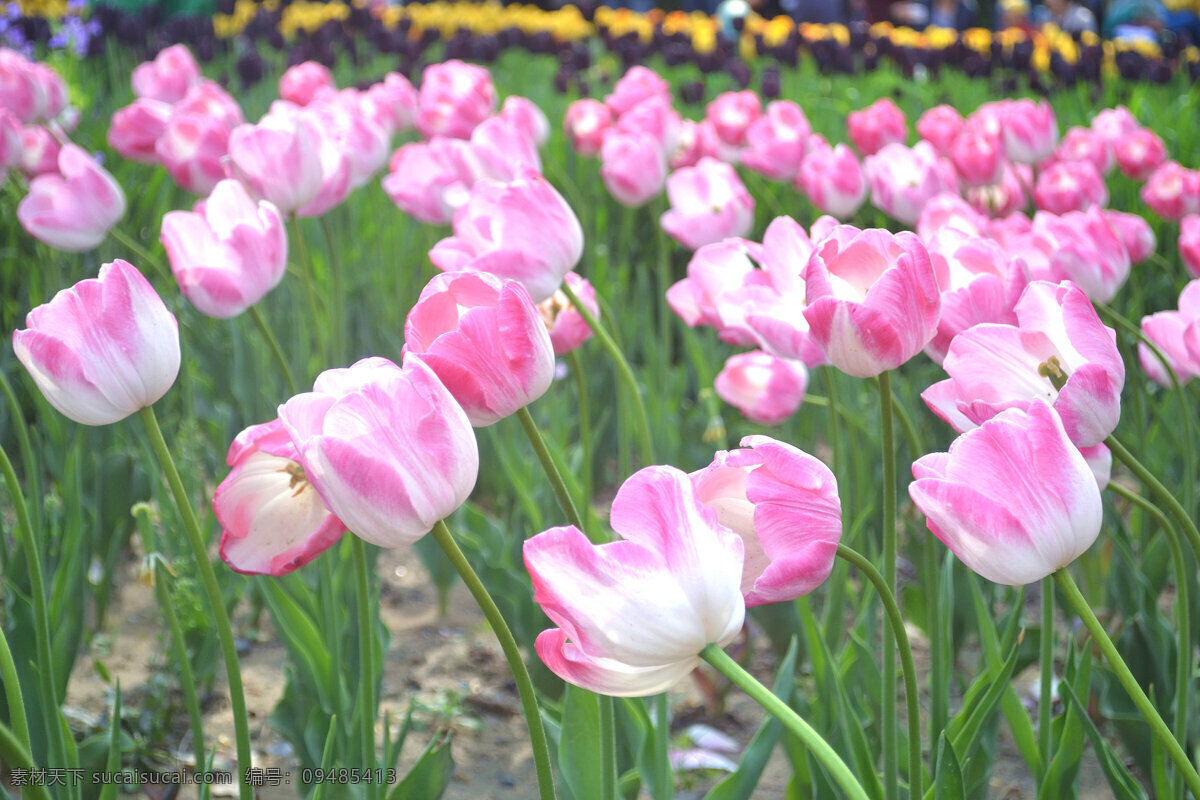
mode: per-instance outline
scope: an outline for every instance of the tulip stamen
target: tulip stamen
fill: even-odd
[[[1057,356],[1051,356],[1048,360],[1039,365],[1038,370],[1039,375],[1048,379],[1054,387],[1056,391],[1061,391],[1067,382],[1068,376]]]
[[[290,474],[289,489],[295,489],[291,497],[297,497],[307,488],[308,484],[306,475],[303,468],[299,463],[291,462],[289,465],[277,471],[284,472]]]

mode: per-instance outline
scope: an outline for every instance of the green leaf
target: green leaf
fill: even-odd
[[[298,670],[304,670],[303,681],[317,690],[322,708],[332,710],[331,701],[337,688],[330,657],[312,617],[301,608],[276,580],[264,580],[259,583],[277,630],[289,653],[291,665]]]
[[[979,740],[985,723],[995,710],[1010,680],[1015,668],[1020,649],[1020,637],[1011,649],[1009,657],[998,671],[986,670],[979,675],[971,688],[979,699],[975,702],[965,702],[963,708],[948,726],[956,752],[963,754],[965,758],[970,759]],[[983,686],[988,686],[986,692],[979,692]]]
[[[576,800],[603,800],[601,793],[602,776],[599,697],[594,693],[568,684],[564,693],[562,722],[558,750],[558,763],[565,783]]]
[[[114,700],[110,731],[110,738],[105,770],[110,773],[115,773],[121,769],[121,692],[119,679],[115,687]],[[100,795],[100,800],[116,800],[119,783],[112,781],[105,784]]]
[[[708,793],[705,800],[750,800],[766,766],[768,760],[778,742],[783,729],[782,722],[769,714],[743,753],[736,771],[724,779]],[[794,636],[777,673],[772,692],[785,703],[789,702],[794,686],[794,675],[795,663],[798,652],[798,640]]]
[[[1079,698],[1066,681],[1059,684],[1059,693],[1064,699],[1077,713],[1097,760],[1107,779],[1109,786],[1117,800],[1146,800],[1147,795],[1141,786],[1125,767],[1122,760],[1103,737],[1091,719]]]
[[[450,782],[454,769],[454,763],[450,747],[452,732],[446,728],[438,732],[414,765],[388,796],[388,800],[440,800]]]
[[[938,766],[934,783],[934,800],[966,800],[966,789],[961,766],[953,744],[944,732],[939,740],[937,760]]]

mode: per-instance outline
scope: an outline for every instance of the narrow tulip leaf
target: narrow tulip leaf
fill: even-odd
[[[330,716],[328,730],[322,754],[320,768],[323,774],[331,768],[333,761],[334,744],[336,736],[338,721],[337,714]],[[330,784],[325,781],[321,781],[317,785],[311,800],[323,800],[326,786]],[[387,743],[386,739],[387,733],[385,721],[385,749]]]
[[[974,703],[964,703],[964,707],[949,725],[955,750],[965,758],[970,759],[978,743],[985,723],[995,710],[1011,678],[1015,668],[1020,648],[1019,640],[1013,646],[1009,656],[997,673],[987,669],[977,677],[972,688],[979,694],[978,687],[988,687]]]
[[[1088,714],[1086,708],[1068,682],[1064,681],[1059,686],[1059,693],[1063,698],[1077,713],[1094,754],[1107,780],[1116,800],[1147,800],[1147,794],[1141,786],[1124,765],[1123,761],[1115,752],[1100,732]]]
[[[452,732],[446,728],[437,732],[426,749],[401,781],[396,785],[388,796],[388,800],[440,800],[446,790],[453,775],[455,765],[451,753]]]
[[[121,692],[119,679],[115,686],[113,707],[111,720],[109,746],[105,770],[110,773],[117,773],[121,767]],[[100,800],[116,800],[119,783],[114,781],[105,783],[100,795]]]
[[[938,765],[934,783],[934,800],[966,800],[966,787],[964,781],[962,769],[958,756],[952,743],[944,732],[940,738],[937,753],[937,761]]]
[[[775,716],[768,715],[743,753],[737,770],[724,779],[706,795],[706,800],[750,800],[756,788],[768,761],[780,738],[783,728],[782,724]],[[795,663],[798,652],[798,641],[794,635],[777,673],[772,692],[785,703],[789,703],[794,686]]]
[[[293,668],[305,670],[304,682],[316,687],[322,707],[331,711],[331,700],[337,690],[331,660],[313,618],[299,606],[277,581],[264,578],[259,584],[276,628],[288,651]]]
[[[576,800],[603,800],[601,790],[602,783],[600,701],[595,693],[568,684],[563,698],[563,711],[558,750],[558,763],[564,781]]]

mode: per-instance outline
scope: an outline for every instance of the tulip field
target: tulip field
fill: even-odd
[[[726,7],[718,14],[435,2],[402,6],[236,0],[201,18],[50,2],[0,4],[0,323],[13,334],[0,359],[0,795],[37,800],[115,800],[119,797],[343,800],[736,798],[916,800],[1200,797],[1200,489],[1197,454],[1200,355],[1200,50],[1185,40],[1109,42],[1088,34],[797,24]]]

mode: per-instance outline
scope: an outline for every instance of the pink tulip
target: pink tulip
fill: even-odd
[[[699,652],[710,643],[722,647],[733,641],[744,623],[744,603],[741,592],[744,545],[739,537],[717,521],[716,513],[698,500],[688,475],[672,467],[654,466],[635,473],[618,490],[609,519],[620,540],[595,546],[574,526],[552,528],[524,542],[524,561],[533,581],[534,598],[557,627],[540,633],[534,646],[540,658],[556,674],[571,683],[599,693],[616,696],[647,696],[665,691],[700,664]]]
[[[649,98],[657,96],[670,100],[671,95],[670,85],[654,71],[643,66],[638,65],[630,68],[615,85],[613,92],[604,101],[617,117]]]
[[[227,179],[218,183],[207,200],[195,212],[173,211],[164,215],[160,237],[182,292],[203,314],[221,319],[236,316],[261,299],[282,280],[287,264],[287,238],[283,220],[278,210],[267,201],[254,202],[239,181]]]
[[[665,157],[658,142],[648,134],[614,132],[605,137],[600,156],[601,164],[601,176],[607,189],[618,202],[629,207],[640,207],[661,193],[667,180],[667,166]]]
[[[808,372],[802,362],[775,356],[758,350],[730,356],[715,380],[714,389],[720,398],[736,408],[747,418],[762,425],[779,425],[793,415],[802,403],[808,380]]]
[[[132,71],[132,84],[134,93],[137,97],[157,100],[173,104],[183,99],[190,87],[200,79],[200,69],[191,53],[185,45],[177,44],[166,48],[159,53],[152,62],[142,63]]]
[[[1188,169],[1173,161],[1168,161],[1155,170],[1147,180],[1140,193],[1142,199],[1151,209],[1161,217],[1168,220],[1178,220],[1186,215],[1200,213],[1200,172]]]
[[[1181,259],[1189,275],[1194,278],[1200,278],[1200,215],[1193,213],[1182,218],[1180,222],[1180,232],[1178,240],[1178,247]]]
[[[233,130],[229,138],[229,150],[233,174],[244,183],[254,197],[270,201],[285,215],[294,212],[312,202],[322,190],[323,172],[320,151],[322,139],[309,120],[299,119],[293,123],[282,119],[267,117],[257,125],[243,125]]]
[[[672,170],[694,166],[706,157],[732,164],[738,163],[740,156],[740,149],[721,142],[716,133],[715,128],[708,119],[697,122],[690,120],[683,120],[680,128],[678,144],[675,151],[669,155],[668,163]]]
[[[463,139],[468,138],[476,126],[493,113],[497,100],[490,73],[484,68],[453,59],[425,68],[419,93],[419,108],[415,125],[424,138],[440,135]]]
[[[45,119],[49,101],[44,87],[32,68],[33,64],[18,52],[5,48],[0,48],[0,108],[5,109],[23,123],[33,123]]]
[[[465,414],[435,374],[420,359],[406,358],[402,368],[383,358],[361,360],[348,369],[329,370],[318,376],[312,392],[295,396],[279,409],[279,417],[297,451],[304,475],[328,510],[358,537],[382,547],[397,547],[415,542],[465,502],[478,478],[478,445]]]
[[[226,458],[231,471],[216,489],[213,499],[213,508],[221,528],[220,557],[235,571],[246,574],[285,575],[306,564],[340,540],[346,528],[323,504],[298,462],[299,453],[277,418],[269,423],[250,426],[237,435]]]
[[[336,100],[323,100],[314,102],[305,107],[304,115],[314,122],[314,126],[327,132],[337,156],[331,153],[328,157],[334,165],[336,191],[341,192],[341,160],[345,161],[347,172],[346,193],[365,185],[387,164],[391,141],[390,133],[363,112],[356,98],[341,96]],[[318,216],[300,211],[299,216]]]
[[[1191,379],[1200,376],[1200,280],[1193,280],[1183,290],[1179,297],[1178,310],[1163,311],[1144,317],[1141,322],[1141,329],[1144,336],[1157,347],[1180,382],[1185,383]],[[1173,385],[1169,374],[1157,356],[1145,343],[1139,343],[1139,361],[1150,379],[1169,389]]]
[[[519,130],[539,148],[548,142],[550,135],[550,124],[544,112],[532,101],[524,97],[513,95],[506,98],[501,107],[500,116]]]
[[[1033,182],[1032,168],[1027,165],[1008,162],[1002,169],[1001,177],[998,183],[987,186],[970,186],[964,187],[963,195],[967,202],[980,213],[995,217],[1004,217],[1025,208],[1028,204],[1026,190]]]
[[[1072,441],[1082,448],[1100,444],[1115,428],[1120,418],[1120,394],[1125,378],[1124,364],[1117,349],[1113,330],[1103,325],[1084,292],[1067,281],[1059,285],[1036,280],[1029,285],[1015,306],[1018,325],[981,324],[954,337],[943,365],[950,378],[929,388],[922,396],[931,409],[959,431],[981,424],[1007,408],[1027,409],[1034,400],[1049,400],[1061,418]]]
[[[288,67],[279,82],[279,98],[303,107],[313,102],[319,94],[329,90],[336,90],[336,85],[331,72],[328,67],[313,61],[308,61]]]
[[[374,84],[363,93],[360,99],[364,111],[391,136],[410,130],[414,126],[419,103],[417,91],[403,74],[390,71],[382,81]]]
[[[547,329],[526,288],[516,281],[505,281],[485,272],[448,272],[434,277],[427,285],[406,319],[404,352],[423,360],[438,376],[465,411],[473,426],[482,428],[512,414],[542,396],[554,378],[554,355]]]
[[[948,156],[952,144],[964,124],[963,117],[956,109],[948,105],[939,105],[924,112],[918,121],[916,127],[917,131],[921,138],[931,143],[936,151],[943,156]]]
[[[865,160],[864,169],[871,192],[871,200],[874,205],[906,225],[915,225],[925,204],[938,194],[945,192],[957,193],[957,173],[952,163],[938,156],[928,142],[920,142],[910,149],[901,144],[890,144]]]
[[[1060,215],[1072,211],[1082,211],[1094,206],[1106,206],[1109,198],[1108,190],[1101,175],[1089,160],[1076,161],[1062,161],[1055,163],[1039,174],[1033,192],[1034,201],[1038,209]]]
[[[1116,141],[1139,128],[1140,124],[1124,105],[1120,105],[1115,108],[1102,110],[1093,117],[1090,129],[1107,142],[1115,145]]]
[[[718,521],[742,537],[745,554],[741,587],[747,607],[793,600],[812,591],[829,577],[842,533],[842,514],[836,479],[824,462],[790,445],[765,436],[747,436],[740,443],[743,449],[717,452],[711,465],[691,474],[697,499],[716,511]]]
[[[157,139],[155,150],[157,158],[178,185],[188,191],[201,196],[207,195],[226,174],[225,161],[229,151],[230,131],[218,118],[194,114],[175,114],[171,117],[161,136]]]
[[[943,193],[932,198],[923,208],[917,224],[918,235],[928,245],[939,232],[946,228],[954,229],[973,236],[986,236],[987,220],[961,197],[957,194]]]
[[[1101,209],[1093,207],[1086,212],[1072,212],[1059,216],[1038,212],[1033,220],[1033,235],[1041,241],[1042,248],[1049,256],[1048,269],[1043,269],[1035,262],[1030,264],[1034,279],[1045,279],[1054,282],[1070,280],[1079,286],[1093,301],[1109,303],[1129,276],[1132,261],[1121,240]]]
[[[67,94],[66,85],[56,71],[46,64],[33,61],[30,68],[34,79],[40,86],[45,99],[45,105],[42,111],[42,120],[48,122],[60,120],[65,127],[73,128],[75,124],[67,124],[62,113],[67,110]]]
[[[59,152],[58,161],[59,174],[40,175],[31,182],[29,192],[17,207],[17,218],[30,235],[56,249],[73,252],[90,250],[102,242],[111,228],[125,213],[125,198],[120,186],[91,156],[74,144],[65,144]]]
[[[866,200],[868,188],[866,176],[861,165],[851,149],[842,143],[831,148],[822,140],[815,142],[810,138],[808,152],[800,166],[796,182],[797,188],[804,192],[819,210],[843,220],[853,215]]]
[[[1058,128],[1055,113],[1046,99],[1036,103],[1028,98],[1008,103],[1002,120],[1003,140],[1006,153],[1010,160],[1023,164],[1036,164],[1052,155],[1058,142]]]
[[[486,180],[475,183],[469,200],[454,215],[454,235],[437,243],[429,253],[433,265],[446,272],[460,271],[487,272],[502,278],[521,281],[536,304],[550,298],[582,256],[583,236],[578,218],[563,198],[543,176],[531,170],[509,184]]]
[[[824,349],[832,365],[855,377],[871,377],[895,368],[917,354],[935,336],[940,310],[940,294],[927,249],[914,234],[906,232],[896,235],[878,229],[862,231],[850,226],[841,226],[818,244],[805,273],[808,304],[803,312],[815,341]]]
[[[665,232],[684,246],[692,250],[728,237],[738,237],[748,235],[753,225],[755,204],[731,165],[705,157],[697,166],[676,170],[667,180],[667,192],[672,207],[661,216],[661,224]]]
[[[468,164],[472,157],[470,144],[462,140],[435,137],[427,142],[405,144],[392,155],[388,174],[382,180],[383,189],[400,209],[422,222],[441,225],[450,224],[456,210],[468,201],[476,178]]]
[[[1136,180],[1145,181],[1167,158],[1166,148],[1161,138],[1148,128],[1140,128],[1117,140],[1113,146],[1117,164],[1123,173]]]
[[[995,241],[947,227],[938,231],[926,244],[941,293],[941,312],[936,335],[924,350],[937,363],[942,363],[953,338],[978,323],[1018,323],[1013,308],[1029,281],[1028,269],[1022,260],[1009,258]]]
[[[571,304],[564,292],[560,289],[548,298],[539,303],[538,308],[548,331],[555,356],[561,356],[578,348],[593,335],[593,331],[575,306]],[[600,312],[594,287],[586,279],[574,272],[568,272],[564,280],[594,318],[600,319]]]
[[[22,126],[17,118],[4,108],[0,106],[0,182],[6,179],[8,169],[21,166],[23,154]]]
[[[765,115],[753,122],[747,130],[745,140],[746,147],[741,156],[741,164],[773,180],[790,182],[795,179],[804,160],[806,144],[811,133],[811,128],[801,108],[791,101],[774,101],[768,105]]]
[[[744,144],[749,127],[762,115],[761,101],[754,91],[747,90],[738,92],[726,92],[719,95],[707,106],[706,117],[712,124],[720,140],[729,145],[739,147]]]
[[[465,156],[469,171],[475,175],[475,179],[488,178],[504,182],[514,180],[527,171],[541,172],[542,166],[536,143],[526,132],[513,123],[501,117],[492,117],[475,128],[470,137],[470,148],[465,148],[461,151]]]
[[[586,98],[574,101],[568,106],[563,123],[563,129],[574,150],[582,156],[594,156],[599,152],[605,140],[605,134],[614,121],[613,112],[608,106],[594,99]]]
[[[181,359],[177,323],[149,283],[132,265],[120,259],[102,266],[97,279],[82,280],[72,288],[58,292],[51,301],[32,310],[26,317],[26,328],[13,332],[14,352],[50,404],[73,421],[92,426],[115,423],[145,407],[151,406],[167,392],[178,374]]]
[[[681,126],[681,118],[671,105],[670,100],[655,96],[647,99],[622,114],[612,127],[614,133],[641,133],[651,136],[664,154],[671,154],[678,148]]]
[[[905,115],[891,99],[885,97],[879,99],[869,107],[849,113],[847,120],[847,131],[850,139],[864,157],[874,155],[890,144],[903,145],[907,138],[907,121]]]
[[[212,80],[202,79],[190,87],[185,97],[173,106],[173,113],[178,114],[196,114],[214,118],[230,130],[244,123],[245,119],[239,104],[222,86]]]
[[[122,157],[147,164],[156,164],[158,160],[156,144],[165,131],[172,112],[171,106],[161,101],[146,99],[137,99],[130,105],[120,109],[113,114],[107,137],[108,144]]]
[[[927,518],[928,528],[970,569],[995,583],[1017,586],[1035,582],[1070,564],[1096,541],[1102,521],[1101,497],[1097,482],[1086,460],[1066,436],[1061,420],[1041,399],[1033,401],[1027,410],[1011,408],[980,427],[961,436],[951,444],[949,452],[928,454],[913,463],[914,482],[909,486],[910,497]]]
[[[1157,243],[1156,236],[1146,219],[1142,215],[1109,209],[1105,209],[1102,213],[1105,220],[1121,242],[1129,257],[1131,263],[1135,265],[1146,260],[1156,251]]]
[[[1112,169],[1115,163],[1113,148],[1111,144],[1087,128],[1074,127],[1069,130],[1055,151],[1054,156],[1056,161],[1086,161],[1091,163],[1100,175],[1107,175]]]
[[[755,269],[749,256],[762,260],[762,247],[754,243],[736,239],[705,245],[696,250],[688,264],[687,277],[672,285],[666,293],[667,302],[674,312],[690,327],[704,325],[716,328],[724,341],[739,346],[756,346],[756,335],[746,321],[746,314],[752,310],[744,296],[746,288],[755,285],[770,289],[770,276],[764,271]]]
[[[20,131],[21,144],[19,148],[22,170],[31,177],[56,174],[59,170],[59,157],[62,146],[58,138],[46,127],[39,125],[23,126]]]

